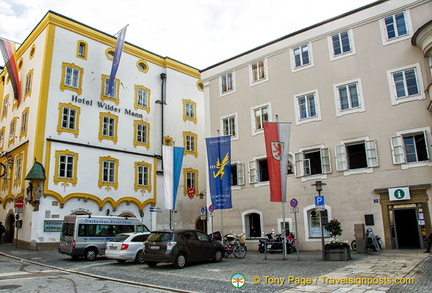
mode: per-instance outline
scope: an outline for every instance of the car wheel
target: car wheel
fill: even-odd
[[[293,246],[291,244],[287,244],[286,247],[286,253],[289,254],[291,253]]]
[[[135,260],[135,262],[139,264],[143,264],[145,262],[144,259],[144,253],[141,249],[137,254]]]
[[[174,261],[174,266],[177,268],[181,268],[185,267],[186,263],[186,257],[183,253],[179,253],[176,258],[175,263]]]
[[[214,253],[213,261],[218,262],[220,262],[222,260],[223,256],[224,253],[220,250],[218,250],[220,249],[216,250],[215,255]]]
[[[353,240],[351,243],[351,247],[353,251],[356,251],[357,250],[356,245],[356,240]]]
[[[85,250],[84,256],[86,260],[90,261],[94,261],[97,257],[97,252],[95,248],[87,248],[89,249]]]
[[[147,265],[150,267],[156,267],[157,266],[157,262],[149,261],[148,260]]]
[[[117,260],[118,263],[125,263],[127,261],[125,260]]]

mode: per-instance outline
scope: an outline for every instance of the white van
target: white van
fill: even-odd
[[[70,255],[72,258],[76,259],[83,257],[87,260],[94,260],[99,255],[105,255],[106,243],[118,233],[131,232],[149,232],[148,228],[136,218],[105,216],[77,215],[70,215],[65,217],[63,222],[58,251],[61,253]]]

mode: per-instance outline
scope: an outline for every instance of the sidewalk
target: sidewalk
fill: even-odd
[[[367,257],[351,265],[348,261],[346,266],[324,276],[319,276],[314,284],[304,286],[300,286],[284,291],[291,293],[298,292],[343,293],[347,292],[352,293],[374,293],[389,292],[393,293],[400,292],[418,292],[423,293],[432,292],[432,255],[429,253],[424,253],[420,250],[385,250],[375,254],[369,253]]]

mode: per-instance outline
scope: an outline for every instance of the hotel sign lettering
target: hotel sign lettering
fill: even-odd
[[[72,97],[71,102],[81,104],[93,107],[92,106],[96,105],[98,108],[117,113],[122,113],[126,115],[135,117],[136,118],[143,119],[143,114],[135,112],[129,109],[124,109],[122,112],[122,109],[111,104],[99,101],[96,101],[96,103],[93,103],[93,100],[82,98],[77,97],[79,96],[72,95]]]

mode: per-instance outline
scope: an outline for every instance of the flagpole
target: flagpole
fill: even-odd
[[[223,226],[224,228],[223,223],[223,209],[219,210],[221,211],[221,236],[223,241],[224,232],[223,234]]]
[[[285,261],[286,257],[286,230],[285,213],[285,201],[282,201],[282,212],[283,224],[282,235],[283,239],[282,243],[283,247],[283,258]]]
[[[172,227],[172,209],[170,209],[169,212],[170,213],[169,218],[170,225],[169,226],[171,231]]]
[[[283,223],[282,231],[282,235],[283,257],[284,261],[286,258],[286,225],[285,212],[286,194],[286,187],[281,186],[281,190],[284,191],[285,191],[283,195],[282,193],[282,198],[281,202],[282,206],[282,215]],[[274,115],[276,116],[276,122],[279,122],[279,118],[278,115]],[[283,181],[283,179],[281,182],[282,185]]]

